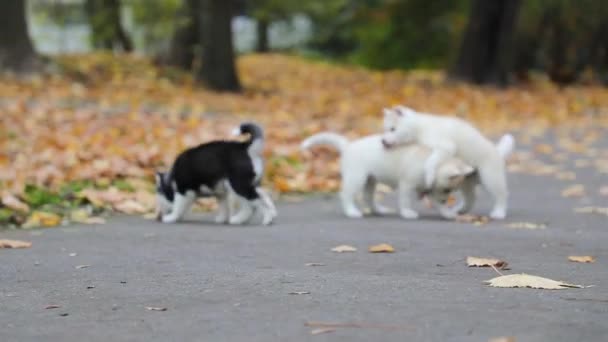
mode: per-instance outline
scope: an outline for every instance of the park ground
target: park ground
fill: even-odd
[[[439,341],[486,341],[503,336],[519,341],[605,341],[608,331],[608,247],[608,217],[603,213],[576,213],[575,208],[606,207],[606,132],[597,125],[583,129],[569,127],[538,134],[517,133],[519,148],[510,167],[511,207],[507,221],[478,224],[443,221],[431,210],[424,208],[421,220],[407,222],[395,216],[354,220],[343,218],[335,195],[296,197],[283,197],[278,203],[280,215],[274,226],[230,226],[211,224],[211,216],[195,214],[182,224],[167,225],[135,216],[113,216],[103,225],[75,225],[43,229],[3,231],[1,237],[31,241],[31,249],[0,250],[0,341],[215,341],[359,341],[382,340]],[[559,290],[489,287],[482,282],[498,275],[492,268],[469,268],[465,263],[466,256],[495,257],[508,261],[510,269],[499,271],[506,274],[526,273],[586,286]],[[366,249],[381,242],[394,246],[394,254],[371,254]],[[578,263],[567,261],[570,255],[594,255],[595,263]],[[486,214],[491,206],[484,194],[474,210],[478,214]],[[335,253],[330,249],[343,243],[358,248],[354,253]],[[565,135],[586,145],[579,150],[564,142]],[[529,228],[511,228],[509,224],[518,222]],[[390,194],[385,200],[387,204],[394,202]]]

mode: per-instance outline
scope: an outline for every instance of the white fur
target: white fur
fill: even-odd
[[[446,117],[420,113],[406,107],[399,106],[393,109],[385,109],[383,142],[391,147],[414,142],[424,145],[434,150],[425,163],[425,186],[430,187],[436,179],[436,166],[448,158],[454,156],[461,159],[466,163],[474,167],[479,172],[479,180],[493,197],[495,202],[490,215],[493,219],[504,219],[506,215],[508,194],[506,179],[504,156],[512,150],[514,143],[513,137],[509,135],[502,138],[498,148],[475,128],[465,121],[454,117]]]
[[[343,136],[327,132],[314,135],[302,142],[301,147],[305,149],[321,144],[331,145],[340,151],[341,157],[342,188],[340,195],[345,215],[352,218],[363,217],[362,213],[355,203],[356,195],[362,191],[365,202],[375,214],[382,214],[388,211],[375,203],[374,198],[374,191],[377,183],[382,183],[399,190],[399,204],[401,216],[408,219],[418,218],[418,214],[412,209],[411,200],[424,190],[424,161],[431,154],[431,150],[423,146],[414,144],[387,150],[383,145],[381,135],[372,135],[350,142]],[[439,180],[436,184],[436,189],[448,189],[445,197],[462,182],[465,176],[474,170],[457,159],[452,158],[443,162],[438,168]],[[441,209],[442,214],[450,211]],[[430,196],[436,195],[431,191]],[[455,216],[450,212],[450,217]]]
[[[251,158],[254,171],[255,175],[254,181],[255,183],[259,182],[263,174],[263,166],[264,168],[262,156],[263,150],[263,140],[257,139],[252,142],[247,151],[250,158]]]

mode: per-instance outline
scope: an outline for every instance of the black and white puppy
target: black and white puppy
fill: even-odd
[[[220,207],[216,222],[220,223],[241,224],[249,220],[253,214],[255,210],[260,210],[263,216],[262,224],[270,224],[276,215],[276,210],[269,197],[259,186],[263,173],[263,161],[262,156],[264,141],[263,129],[256,124],[247,122],[236,128],[233,134],[249,134],[249,139],[243,142],[235,141],[212,141],[186,150],[177,157],[169,173],[157,173],[156,178],[157,197],[162,221],[168,223],[176,222],[181,219],[197,197],[206,197],[213,196],[217,197]],[[230,197],[235,197],[239,205],[239,211],[231,216]]]

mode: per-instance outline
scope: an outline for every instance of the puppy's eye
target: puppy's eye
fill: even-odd
[[[391,132],[395,132],[396,130],[396,128],[395,127],[391,127],[390,130]]]

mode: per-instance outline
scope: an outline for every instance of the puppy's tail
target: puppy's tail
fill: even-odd
[[[513,136],[510,134],[504,134],[498,142],[496,146],[500,154],[503,158],[507,158],[512,152],[514,149],[515,144],[515,140]]]
[[[329,132],[322,132],[309,137],[301,143],[301,147],[303,150],[308,149],[313,146],[320,145],[329,145],[334,147],[341,153],[345,149],[349,142],[347,138],[341,135],[335,133]]]
[[[231,133],[236,136],[236,135],[249,134],[249,143],[259,139],[260,140],[264,140],[264,132],[262,128],[258,124],[251,122],[243,122],[237,127]]]

